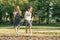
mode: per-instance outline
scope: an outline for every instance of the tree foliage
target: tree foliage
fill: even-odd
[[[49,17],[50,13],[49,14],[50,11],[53,12],[52,17],[56,17],[56,16],[60,17],[60,10],[59,12],[60,8],[60,0],[0,0],[0,13],[1,15],[4,14],[7,12],[8,13],[11,15],[13,14],[13,12],[14,6],[19,5],[23,13],[23,16],[25,11],[26,11],[26,7],[31,6],[33,7],[33,16],[37,18],[39,21],[37,22],[41,22],[40,19],[41,21],[44,17],[44,19]],[[53,4],[53,6],[50,6],[49,5],[51,1]],[[54,9],[51,10],[50,8],[52,7]],[[11,16],[9,17],[13,18]],[[3,16],[0,17],[1,18]],[[48,11],[48,9],[49,9],[49,10]],[[3,14],[1,14],[1,13],[2,13]],[[39,17],[36,17],[37,16]]]

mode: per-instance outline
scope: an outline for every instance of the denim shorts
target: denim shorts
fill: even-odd
[[[17,19],[13,20],[13,25],[16,26],[20,25],[20,18],[15,18]]]
[[[30,22],[29,24],[28,20],[24,20],[25,27],[26,26],[30,26]]]

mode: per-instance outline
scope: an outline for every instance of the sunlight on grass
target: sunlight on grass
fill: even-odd
[[[60,30],[40,30],[32,29],[32,35],[29,33],[27,34],[29,35],[26,35],[25,30],[26,29],[21,29],[17,32],[19,32],[18,35],[19,36],[56,36],[60,36]],[[0,36],[16,36],[15,30],[13,29],[0,29]]]

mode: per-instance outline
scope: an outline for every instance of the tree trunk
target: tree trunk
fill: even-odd
[[[47,17],[46,24],[49,24],[49,3],[47,6]]]

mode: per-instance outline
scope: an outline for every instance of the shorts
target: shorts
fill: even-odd
[[[16,26],[20,25],[20,18],[16,18],[18,19],[13,20],[13,25]]]
[[[26,20],[24,21],[25,25],[26,26],[30,26],[30,24],[28,20]]]

